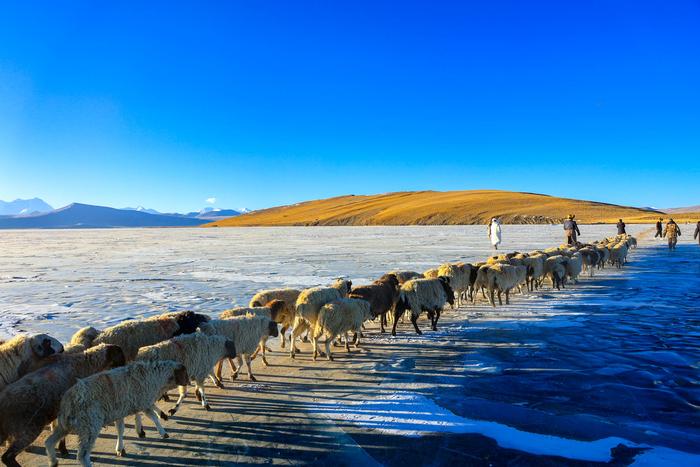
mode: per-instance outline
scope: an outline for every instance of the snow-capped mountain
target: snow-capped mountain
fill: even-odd
[[[134,210],[126,210],[75,203],[53,211],[32,216],[0,216],[0,229],[45,228],[104,228],[127,227],[175,227],[198,226],[210,221],[206,219],[188,218],[182,216],[155,214],[151,214]]]
[[[19,215],[30,215],[34,213],[42,213],[52,211],[54,208],[40,198],[33,198],[31,199],[16,199],[13,201],[7,202],[0,200],[0,215],[10,216]]]
[[[154,209],[152,209],[146,208],[142,206],[138,206],[135,208],[129,207],[123,208],[121,209],[125,210],[143,212],[150,214],[161,214],[160,212]]]

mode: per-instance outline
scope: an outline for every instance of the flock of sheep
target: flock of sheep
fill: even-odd
[[[101,331],[88,326],[77,332],[66,346],[46,334],[19,336],[0,344],[0,446],[7,444],[1,460],[7,466],[19,466],[16,456],[34,442],[49,423],[54,429],[45,444],[50,465],[57,466],[56,446],[67,456],[64,437],[71,432],[79,437],[77,457],[83,466],[91,466],[90,453],[103,426],[114,423],[117,429],[116,455],[125,456],[123,437],[125,418],[133,415],[137,435],[144,438],[141,416],[149,418],[163,438],[168,437],[159,420],[175,414],[193,381],[195,395],[205,410],[209,410],[204,384],[207,379],[222,388],[222,365],[228,360],[235,380],[245,363],[249,378],[254,381],[250,361],[260,354],[266,366],[267,338],[280,336],[281,349],[288,345],[291,358],[299,351],[296,345],[300,337],[309,338],[313,345],[313,360],[320,354],[319,345],[323,337],[326,358],[332,359],[330,342],[343,336],[347,351],[351,341],[359,345],[364,322],[379,318],[381,333],[392,320],[392,335],[396,334],[397,324],[406,314],[419,335],[418,317],[426,311],[432,329],[436,330],[443,306],[476,301],[480,294],[495,307],[496,294],[500,305],[504,293],[508,305],[510,291],[539,289],[547,278],[557,290],[587,271],[592,276],[594,270],[610,264],[621,268],[625,263],[629,248],[637,246],[632,236],[623,235],[588,244],[565,245],[540,251],[498,255],[478,264],[450,263],[424,272],[394,271],[386,274],[371,284],[353,287],[351,281],[339,278],[330,286],[303,290],[291,289],[265,290],[252,297],[249,306],[223,311],[217,319],[190,311],[164,314],[146,319],[126,321]],[[178,388],[178,399],[167,414],[156,407],[157,400],[170,401],[166,392]]]

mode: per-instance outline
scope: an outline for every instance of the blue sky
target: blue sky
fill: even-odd
[[[57,207],[75,201],[113,206],[142,205],[165,211],[200,209],[213,197],[217,206],[257,208],[337,195],[424,189],[444,190],[490,188],[537,192],[626,204],[665,207],[700,203],[700,2],[668,1],[504,2],[321,2],[7,2],[0,17],[0,200],[39,196]]]

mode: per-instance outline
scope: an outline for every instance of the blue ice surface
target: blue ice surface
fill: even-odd
[[[674,253],[661,245],[641,248],[632,254],[623,274],[601,274],[595,278],[594,287],[571,288],[576,296],[570,300],[552,300],[545,295],[533,300],[548,300],[553,314],[575,314],[576,318],[559,322],[556,326],[526,321],[499,331],[503,342],[520,343],[510,347],[483,347],[466,357],[465,363],[481,362],[499,370],[472,373],[464,384],[460,402],[441,401],[460,415],[496,420],[531,431],[595,440],[615,434],[636,441],[698,454],[700,450],[700,271],[700,248],[696,245],[683,244]],[[473,340],[494,340],[494,329],[486,326],[468,333]]]

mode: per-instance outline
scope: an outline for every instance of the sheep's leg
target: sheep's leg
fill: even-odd
[[[509,299],[510,288],[509,290],[508,288],[505,292],[506,301],[506,305],[508,305],[510,304]],[[500,299],[500,292],[499,294],[499,301]]]
[[[244,355],[244,359],[247,369],[250,381],[257,381],[252,372],[251,365],[251,361],[249,356],[248,355]]]
[[[305,323],[302,319],[297,317],[295,320],[294,326],[292,330],[290,341],[290,357],[295,359],[295,353],[299,350],[296,347],[296,341],[297,337],[301,335],[305,331],[307,327]]]
[[[433,326],[433,331],[437,331],[437,325],[441,314],[441,310],[439,307],[435,312],[435,318]]]
[[[2,456],[1,459],[4,465],[12,467],[22,467],[16,460],[16,456],[20,454],[24,448],[28,447],[31,443],[31,439],[29,443],[18,443],[17,439],[10,444],[5,452]]]
[[[354,342],[355,349],[360,347],[360,341],[361,337],[363,337],[361,332],[357,332],[359,333],[356,333],[356,338]]]
[[[211,408],[207,401],[204,389],[204,382],[202,381],[195,381],[195,390],[200,392],[199,393],[200,397],[201,395],[201,404],[204,409],[208,411],[212,409]]]
[[[415,331],[418,335],[421,335],[422,333],[418,327],[417,323],[418,315],[419,314],[411,313],[411,323],[413,324]]]
[[[216,378],[220,381],[222,381],[222,372],[224,359],[220,359],[217,364],[216,366],[215,373]]]
[[[175,404],[168,412],[169,415],[172,416],[177,412],[187,393],[187,386],[178,386],[179,395],[178,399]]]
[[[380,333],[385,333],[386,318],[386,313],[382,313],[380,316]]]
[[[233,360],[229,358],[228,360],[232,371],[232,375],[231,377],[232,381],[236,379],[237,379],[239,373],[243,364],[242,359],[243,358],[239,355],[235,357],[239,368],[235,368],[233,364]]]
[[[59,443],[58,447],[60,455],[63,457],[67,457],[69,454],[66,444],[66,441],[64,437]]]
[[[155,426],[161,438],[165,439],[169,438],[169,436],[162,426],[157,415],[159,411],[157,407],[154,404],[153,406],[144,412],[144,413],[152,422]]]
[[[348,333],[346,331],[344,334],[345,342],[346,352],[350,352],[350,345],[348,337]]]
[[[330,345],[330,343],[334,336],[328,335],[325,341],[324,346],[325,344],[326,356],[327,360],[332,361],[333,359],[331,352]]]
[[[28,444],[24,445],[21,443],[23,442],[20,438],[16,438],[13,444],[20,446],[19,448],[20,452],[33,443],[33,441],[39,436],[39,432],[35,435],[29,432],[30,433],[24,433],[28,436],[34,436],[30,441],[29,439]],[[67,457],[69,454],[68,450],[67,450],[65,438],[62,438],[58,444],[59,454],[60,452],[61,457]],[[50,429],[53,430],[57,427],[57,420],[53,420],[49,425]],[[3,444],[0,442],[0,446]]]
[[[99,433],[99,428],[96,433],[92,431],[88,433],[82,433],[79,437],[79,444],[77,456],[77,460],[80,462],[83,467],[92,467],[91,458],[90,460],[91,453]]]
[[[141,415],[140,413],[136,413],[134,416],[134,428],[136,433],[139,438],[144,438],[146,437],[146,433],[143,429]]]
[[[401,312],[394,310],[393,313],[393,319],[391,335],[394,336],[396,336],[396,329],[398,321],[398,317]]]
[[[118,457],[122,457],[126,455],[126,452],[124,448],[124,420],[123,418],[116,421],[115,422],[117,433],[117,441],[115,450]]]
[[[282,326],[280,330],[280,349],[282,350],[285,348],[286,332],[288,330],[288,326]]]
[[[318,335],[320,336],[312,336],[313,359],[315,362],[318,356],[318,339],[322,336]]]
[[[262,359],[263,363],[265,366],[269,366],[269,364],[266,359],[266,345],[267,337],[266,337],[264,338],[263,338],[260,344],[260,348],[262,355]]]
[[[49,435],[45,441],[45,447],[47,456],[49,460],[49,466],[54,467],[58,465],[58,461],[55,450],[56,444],[68,434],[68,430],[66,430],[59,424],[57,424],[50,435]]]
[[[214,374],[209,374],[209,377],[214,385],[219,388],[222,389],[224,389],[225,388],[221,380],[217,378]]]

